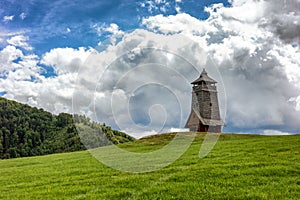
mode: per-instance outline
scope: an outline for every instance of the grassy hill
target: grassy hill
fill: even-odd
[[[86,151],[77,152],[6,160],[0,160],[0,199],[300,199],[300,135],[288,136],[268,136],[223,134],[212,151],[204,159],[199,159],[198,154],[204,135],[199,133],[186,153],[171,165],[157,171],[139,174],[135,174],[117,171],[100,163]],[[122,144],[121,147],[130,151],[143,152],[157,149],[169,142],[173,135],[166,134],[138,140],[134,142]]]

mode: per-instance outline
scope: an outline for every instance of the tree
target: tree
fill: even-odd
[[[72,115],[65,113],[61,113],[58,115],[54,115],[41,109],[36,108],[0,97],[0,158],[9,158],[39,155],[72,151],[82,150],[86,149],[81,142],[76,126],[82,128],[84,136],[89,144],[94,147],[109,145],[110,143],[106,136],[111,139],[113,143],[116,143],[133,140],[133,138],[121,132],[112,130],[111,127],[107,127],[91,121],[88,117],[80,115]]]

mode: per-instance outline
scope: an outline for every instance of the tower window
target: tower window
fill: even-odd
[[[212,103],[210,103],[210,106],[212,106]]]

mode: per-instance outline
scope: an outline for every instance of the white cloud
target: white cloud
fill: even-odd
[[[20,19],[24,20],[26,18],[26,14],[23,12],[19,15]]]
[[[260,134],[263,135],[271,136],[286,135],[292,135],[292,133],[284,132],[276,130],[265,130]]]
[[[177,13],[181,13],[181,8],[177,5],[176,4],[175,9]]]
[[[189,132],[189,129],[187,128],[173,128],[173,127],[167,132]]]
[[[124,34],[125,33],[121,30],[120,30],[118,25],[114,23],[112,23],[108,26],[105,24],[100,25],[96,24],[93,25],[93,29],[95,29],[100,37],[102,35],[106,33],[107,33],[111,34],[110,39],[111,44],[115,45],[118,38],[121,38]]]
[[[28,41],[28,37],[27,37],[23,35],[16,35],[18,36],[14,36],[7,40],[7,43],[13,45],[17,47],[19,47],[23,48],[27,50],[33,50],[33,48],[29,45],[27,41]]]
[[[8,38],[12,38],[11,37],[25,34],[25,31],[19,31],[11,32],[13,31],[8,31],[4,29],[5,30],[1,30],[0,34],[0,38],[4,41],[5,38],[5,42]]]
[[[112,23],[108,26],[107,24],[103,24],[99,25],[100,24],[95,24],[92,26],[97,32],[99,36],[103,35],[105,33],[109,33],[113,35],[121,36],[125,33],[124,32],[120,30],[118,25],[114,23]]]
[[[131,135],[132,136],[138,139],[149,136],[159,134],[154,130],[149,130],[151,131],[139,132],[135,132],[129,131],[129,132]],[[128,130],[124,131],[126,130],[121,130],[122,132],[126,132],[127,131],[128,133]]]
[[[62,75],[55,77],[50,78],[46,78],[42,76],[35,76],[36,80],[34,81],[26,79],[24,75],[21,75],[22,79],[19,79],[17,72],[22,72],[25,70],[21,70],[9,75],[6,80],[0,79],[0,83],[1,85],[0,90],[8,92],[5,96],[7,98],[16,100],[20,102],[27,103],[30,105],[40,107],[45,109],[53,113],[57,114],[61,112],[71,112],[71,102],[73,91],[74,84],[76,79],[76,74],[71,73]],[[32,74],[31,76],[37,75],[31,71],[33,70],[28,70],[28,74]]]
[[[18,68],[19,68],[19,66],[18,64],[13,62],[15,60],[23,56],[23,52],[22,51],[18,49],[14,46],[8,45],[10,46],[7,46],[3,49],[0,52],[0,64],[1,62],[0,69],[0,74],[5,74]]]
[[[224,17],[232,17],[239,20],[255,23],[257,24],[253,24],[263,28],[265,28],[280,37],[283,41],[288,42],[296,41],[299,45],[300,39],[300,34],[299,36],[300,28],[300,3],[298,0],[296,1],[268,0],[260,1],[249,0],[251,1],[237,0],[232,0],[232,8],[224,8],[222,12]]]
[[[217,4],[211,7],[206,9],[210,14],[213,14],[214,10],[218,8],[218,14],[219,14],[225,19],[240,21],[244,23],[254,23],[258,21],[263,17],[265,13],[264,12],[267,7],[267,5],[265,1],[260,1],[254,2],[250,0],[239,5],[240,6],[227,7],[227,8],[222,6],[222,4]]]
[[[48,52],[43,55],[41,60],[41,64],[42,64],[53,67],[56,73],[60,75],[60,74],[64,74],[72,72],[77,72],[79,68],[82,64],[92,52],[92,49],[88,50],[82,47],[81,47],[77,49],[69,48],[58,48],[52,49]]]
[[[83,48],[75,49],[54,49],[46,54],[43,58],[43,63],[49,66],[53,65],[58,73],[58,75],[54,77],[49,77],[47,78],[41,75],[42,68],[38,64],[40,59],[37,55],[31,54],[26,54],[14,46],[9,45],[0,51],[0,75],[5,78],[0,78],[0,91],[6,91],[5,97],[29,104],[33,106],[41,107],[54,113],[65,112],[71,112],[71,102],[74,86],[76,80],[78,67],[91,52]]]
[[[170,1],[172,2],[165,0],[147,0],[145,1],[140,3],[140,5],[142,8],[146,8],[148,12],[152,13],[156,11],[162,12],[163,13],[167,12],[167,11],[171,6],[170,4],[171,2],[174,3],[174,1]],[[176,1],[177,3],[177,0]]]
[[[12,16],[4,16],[2,21],[5,22],[12,21],[14,19],[14,15],[10,15]]]
[[[107,27],[103,28],[103,30],[113,34],[114,35],[121,35],[119,36],[123,35],[123,31],[119,30],[119,26],[117,24],[113,23],[111,23],[109,27]]]
[[[1,64],[0,71],[0,75],[6,78],[4,81],[7,82],[5,81],[11,80],[12,82],[16,81],[31,80],[33,77],[34,79],[39,77],[40,69],[37,65],[38,60],[36,55],[24,55],[23,52],[16,48],[12,46],[8,46],[0,52],[0,60]],[[0,80],[3,81],[1,78]]]
[[[214,26],[199,20],[185,13],[180,13],[176,15],[165,16],[161,15],[152,16],[148,18],[144,18],[141,23],[146,26],[148,29],[165,34],[169,34],[182,33],[189,36],[193,35],[204,36],[208,31],[212,32],[216,32],[217,28]]]
[[[299,46],[300,42],[300,1],[298,0],[295,1],[267,0],[267,7],[265,11],[265,15],[264,17],[266,18],[265,23],[261,23],[261,26],[265,27],[270,30],[277,35],[284,41],[287,42],[297,42]]]
[[[6,91],[8,98],[17,100],[23,102],[27,102],[27,97],[32,97],[37,95],[38,91],[36,91],[34,86],[39,80],[41,78],[40,73],[40,67],[37,65],[38,61],[38,57],[33,54],[29,54],[25,55],[22,51],[14,46],[9,45],[4,48],[0,53],[0,76],[2,77],[0,80],[0,91]]]

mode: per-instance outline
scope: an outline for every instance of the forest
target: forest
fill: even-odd
[[[55,115],[40,108],[33,107],[0,97],[0,158],[3,159],[32,156],[43,155],[57,153],[77,151],[108,145],[134,141],[134,138],[122,132],[114,130],[104,124],[93,122],[87,117],[80,115],[71,115],[66,113],[62,113]]]

